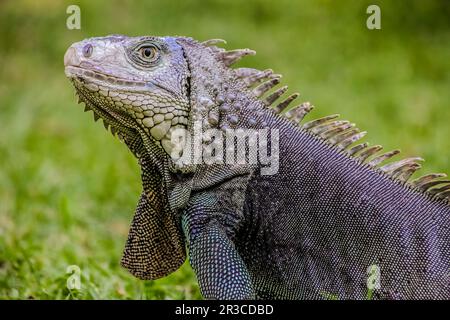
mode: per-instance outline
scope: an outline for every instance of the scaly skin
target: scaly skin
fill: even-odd
[[[330,294],[345,298],[366,298],[367,269],[375,265],[380,269],[381,288],[374,288],[374,298],[450,298],[450,185],[443,174],[431,174],[410,182],[411,175],[420,168],[420,158],[409,158],[387,164],[383,162],[397,154],[396,150],[379,155],[380,147],[357,142],[365,135],[347,121],[336,120],[335,115],[297,125],[313,106],[304,103],[286,112],[288,106],[299,94],[292,94],[274,108],[268,108],[287,90],[286,86],[268,94],[281,78],[270,70],[261,71],[247,68],[231,69],[231,65],[243,56],[255,53],[249,49],[226,51],[215,46],[220,40],[211,40],[201,43],[183,37],[140,37],[111,36],[89,39],[73,44],[64,57],[66,73],[86,107],[105,122],[105,126],[118,135],[139,160],[142,170],[143,191],[133,221],[121,264],[140,279],[156,279],[175,271],[185,260],[185,246],[189,247],[189,256],[204,298],[250,298],[323,298]],[[269,151],[279,151],[279,172],[268,176],[260,157],[256,163],[217,164],[184,162],[179,160],[196,153],[187,149],[190,141],[180,138],[179,131],[194,135],[211,129],[228,133],[233,129],[269,130]],[[205,137],[208,146],[225,147],[222,142]],[[243,155],[248,148],[237,146],[238,154]]]

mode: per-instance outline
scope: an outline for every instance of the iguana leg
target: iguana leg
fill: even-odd
[[[196,274],[202,295],[206,299],[254,299],[254,293],[251,282],[250,276],[244,263],[233,243],[227,235],[223,226],[215,219],[213,210],[200,206],[192,206],[183,213],[183,228],[185,232],[189,249],[189,257],[190,263]]]

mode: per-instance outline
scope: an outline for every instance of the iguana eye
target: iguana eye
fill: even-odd
[[[160,61],[163,57],[163,53],[166,51],[164,45],[157,42],[153,39],[144,39],[136,43],[132,46],[125,48],[126,50],[127,58],[137,67],[145,69],[150,69],[156,66]]]
[[[141,56],[145,61],[152,62],[158,59],[158,53],[157,48],[156,48],[153,46],[144,46],[139,49],[139,52]]]

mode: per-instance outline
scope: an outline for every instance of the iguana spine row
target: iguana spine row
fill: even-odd
[[[383,147],[379,145],[371,146],[366,142],[355,145],[349,148],[352,144],[358,141],[366,135],[367,131],[360,131],[355,125],[346,120],[336,120],[340,114],[335,114],[306,122],[301,123],[304,118],[314,107],[310,102],[304,102],[293,107],[289,106],[300,94],[294,93],[275,105],[275,103],[283,94],[287,92],[288,86],[284,86],[265,96],[262,96],[280,84],[281,75],[273,73],[271,69],[261,70],[250,68],[236,68],[235,72],[237,77],[243,81],[254,96],[261,99],[267,107],[272,109],[275,113],[298,125],[302,129],[312,134],[322,141],[353,158],[361,164],[366,165],[376,171],[402,183],[406,186],[423,193],[431,198],[448,203],[450,199],[450,180],[440,180],[448,176],[444,173],[431,173],[410,181],[411,176],[421,168],[422,157],[411,157],[382,165],[384,161],[392,158],[400,153],[398,149],[379,154]],[[211,39],[202,43],[212,48],[218,59],[223,61],[224,65],[231,66],[245,56],[254,55],[255,51],[248,49],[238,49],[227,51],[214,45],[227,42],[221,39]]]

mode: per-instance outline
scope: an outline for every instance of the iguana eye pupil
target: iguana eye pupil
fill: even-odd
[[[161,55],[163,51],[159,44],[147,40],[145,41],[141,41],[137,43],[130,47],[126,48],[126,52],[128,57],[137,67],[144,68],[152,68],[160,61]]]
[[[152,59],[155,55],[155,49],[151,47],[144,47],[142,48],[141,49],[141,53],[144,58],[148,59]]]

